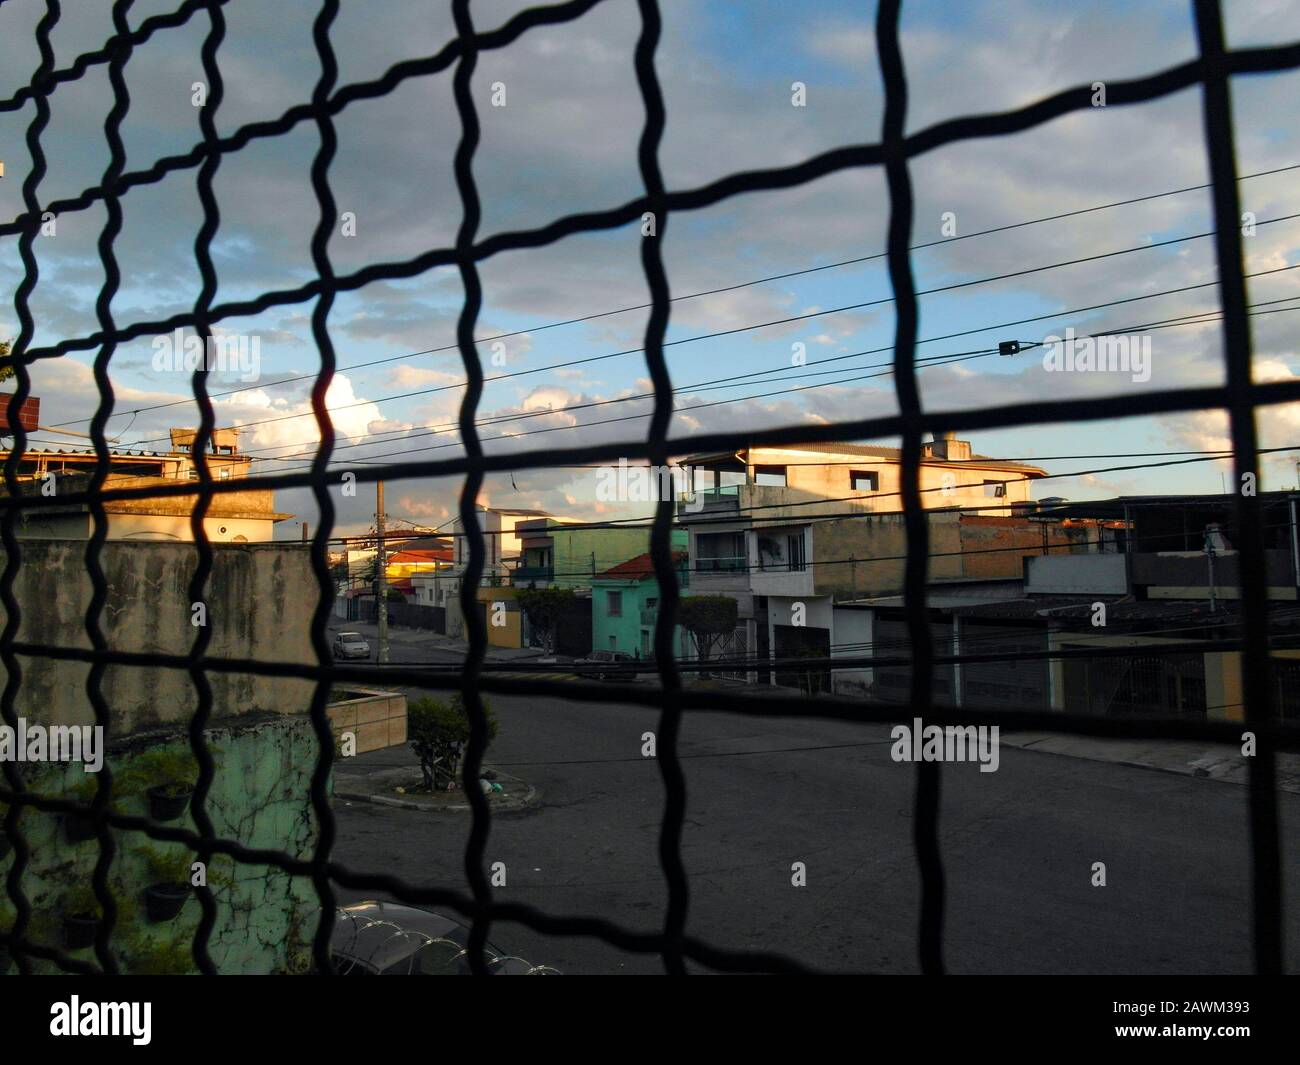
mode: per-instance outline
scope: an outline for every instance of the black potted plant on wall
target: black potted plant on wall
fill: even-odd
[[[150,809],[150,816],[155,820],[161,822],[175,821],[181,818],[185,812],[193,792],[193,784],[174,781],[150,787],[147,792]]]
[[[148,874],[149,883],[144,892],[145,908],[149,921],[157,923],[171,920],[178,916],[192,891],[190,879],[191,873],[192,853],[186,850],[174,850],[162,851],[152,848],[145,848],[144,853]]]
[[[93,945],[98,924],[102,916],[102,908],[89,885],[80,885],[64,896],[62,902],[63,937],[66,948],[70,950],[84,949]]]
[[[135,755],[120,775],[121,794],[144,791],[151,819],[161,822],[175,821],[184,816],[194,790],[194,783],[198,775],[197,761],[189,750],[151,750]]]

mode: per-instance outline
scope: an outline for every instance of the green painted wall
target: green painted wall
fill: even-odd
[[[591,528],[555,526],[550,531],[554,544],[554,585],[562,587],[584,588],[592,586],[593,554],[595,558],[595,572],[600,573],[649,551],[651,530],[647,528]],[[673,529],[671,539],[671,550],[686,550],[688,546],[688,530]]]
[[[310,858],[318,832],[310,807],[309,788],[318,745],[308,718],[259,715],[207,733],[218,764],[206,806],[218,836],[255,848],[283,849],[296,858]],[[308,968],[318,906],[309,882],[264,865],[244,865],[219,854],[209,863],[207,880],[218,905],[218,918],[209,941],[210,956],[221,972],[244,974],[303,972]],[[183,869],[196,859],[186,845],[153,840],[141,833],[113,829],[116,851],[109,884],[120,909],[111,945],[123,972],[189,973],[195,971],[189,950],[202,908],[193,893],[177,917],[168,922],[148,923],[142,892],[157,879],[148,856],[169,858]],[[59,816],[28,809],[22,813],[20,827],[32,851],[21,885],[34,910],[28,936],[63,950],[62,916],[88,889],[98,853],[97,839],[73,843],[67,838]],[[175,732],[165,735],[136,735],[108,755],[107,764],[117,779],[115,808],[124,814],[149,815],[143,791],[160,772],[157,752],[166,752],[172,766],[185,765],[188,741]],[[98,778],[75,763],[44,766],[28,785],[47,795],[89,801]],[[0,928],[10,929],[15,914],[7,897],[0,894]],[[168,826],[196,831],[190,810]],[[52,962],[32,961],[34,972],[61,972]],[[70,953],[95,964],[94,949],[88,948]],[[0,878],[7,875],[15,856],[0,858]]]
[[[658,582],[651,577],[638,582],[598,579],[592,582],[592,641],[594,650],[616,650],[647,657],[643,629],[648,631],[652,646],[653,626],[642,624],[641,611],[646,608],[647,599],[660,599]],[[607,591],[616,590],[622,593],[621,616],[613,616],[609,613]],[[688,594],[685,571],[679,571],[682,594]],[[682,630],[677,626],[674,646],[680,649]]]

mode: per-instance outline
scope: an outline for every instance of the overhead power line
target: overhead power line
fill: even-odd
[[[1214,236],[1215,230],[1203,232],[1023,269],[920,290],[915,293],[917,297],[956,291],[975,286],[1160,248]],[[664,349],[822,317],[849,311],[892,304],[896,298],[891,295],[874,299],[676,339],[662,341]],[[484,378],[485,384],[551,369],[567,368],[644,352],[643,345],[617,351]],[[463,388],[464,382],[434,386],[331,407],[331,413]],[[311,412],[280,415],[244,423],[243,428],[315,416]],[[1257,222],[1259,226],[1300,218],[1300,212]],[[168,437],[159,437],[141,439],[137,444],[165,441]]]
[[[916,251],[1111,209],[1211,188],[1210,183],[1202,183],[1017,222],[910,246],[910,250]],[[671,303],[723,293],[771,282],[886,258],[886,251],[785,272],[668,298]],[[483,337],[475,342],[481,344],[549,330],[649,308],[652,304],[642,303]],[[367,361],[337,368],[338,373],[385,364],[458,349],[458,344],[446,345]],[[257,384],[208,394],[213,399],[253,390],[280,387],[299,382],[315,380],[317,374],[300,375],[265,384]],[[1239,182],[1300,169],[1299,163],[1237,176]],[[188,398],[122,412],[109,417],[123,416],[127,413],[139,414],[191,403]],[[540,367],[487,380],[495,380],[558,367]],[[59,427],[84,422],[90,419],[76,419],[53,424]]]
[[[695,404],[675,408],[674,415],[702,409],[806,391],[888,376],[894,372],[891,368],[875,373],[848,377],[816,384]],[[563,431],[570,431],[640,419],[651,416],[649,412],[568,425],[555,426],[515,433],[505,433],[495,437],[482,438],[484,443],[500,440],[512,440],[539,434]],[[414,448],[401,448],[397,450],[370,455],[363,459],[353,460],[345,465],[358,465],[377,464],[379,460],[397,458],[406,455],[459,446],[459,440],[448,443],[430,445]],[[479,421],[475,425],[490,425],[502,421],[518,420],[523,417],[533,417],[557,414],[590,406],[598,406],[627,401],[627,396],[564,408],[557,408]],[[997,355],[997,351],[989,350],[957,357],[945,356],[932,357],[922,369],[950,363],[934,362],[949,357],[952,362],[960,362]],[[427,432],[415,433],[403,439],[415,439],[428,435],[435,436],[458,432],[458,427],[446,422],[446,427],[441,429],[429,427]],[[298,461],[308,458],[307,454],[295,456],[265,456],[264,461]],[[1204,312],[1199,312],[1187,321],[1176,324],[1183,325],[1207,324],[1202,319]],[[375,441],[367,440],[352,444],[343,445],[335,450],[344,450],[360,446],[375,446]],[[1173,327],[1176,322],[1172,320],[1158,327]],[[1274,313],[1279,311],[1252,311],[1251,314]],[[300,467],[291,467],[280,472],[291,472]],[[1282,308],[1281,310],[1300,310],[1299,308]],[[1300,269],[1296,266],[1281,269]],[[1091,336],[1110,335],[1103,333]]]
[[[477,419],[476,426],[493,425],[654,398],[653,391]],[[333,455],[355,448],[376,446],[381,437],[401,436],[402,442],[459,431],[458,422],[450,421],[370,434],[366,439],[334,447]],[[1213,323],[1222,317],[1212,310],[1085,335],[1076,339],[1098,338],[1109,335]],[[716,388],[743,387],[741,380],[786,371],[793,368],[782,366],[752,373],[673,387],[673,394],[696,393]],[[866,369],[887,369],[887,373],[825,382],[828,386],[885,376],[892,372],[892,362],[809,373],[798,373],[774,380],[783,382]],[[987,348],[924,357],[916,360],[916,365],[927,368],[1000,354],[997,348]],[[295,461],[308,458],[310,454],[280,456],[270,455],[265,452],[313,445],[314,441],[306,440],[249,450],[244,454],[270,461]],[[891,345],[807,363],[814,365],[889,351]],[[787,393],[783,391],[733,398],[719,403],[729,403]],[[1299,295],[1248,305],[1256,308],[1300,299]],[[1020,342],[1019,355],[1042,345],[1038,341]],[[1251,314],[1266,314],[1300,310],[1300,306],[1270,310],[1255,310]],[[710,403],[677,408],[686,411],[716,404]],[[404,449],[391,454],[404,454],[426,449]],[[370,464],[377,460],[369,458],[354,462]],[[511,434],[497,439],[527,434]],[[805,391],[805,387],[788,391]]]

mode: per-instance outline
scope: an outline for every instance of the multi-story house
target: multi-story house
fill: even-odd
[[[688,529],[692,595],[725,594],[738,600],[738,629],[719,651],[722,656],[753,658],[828,657],[862,642],[851,615],[843,614],[837,634],[836,604],[900,591],[907,541],[900,512],[901,452],[895,448],[841,444],[811,444],[743,449],[731,454],[696,456],[683,461],[693,469],[694,494],[678,501],[678,520]],[[954,579],[1020,574],[1018,549],[1038,551],[1045,529],[1015,515],[1016,503],[1029,505],[1031,481],[1045,475],[1038,467],[974,455],[969,444],[948,434],[924,445],[920,476],[921,499],[926,509],[949,511],[931,516],[931,575]],[[976,540],[985,547],[1011,548],[964,555]],[[758,670],[750,678],[765,682],[768,671]]]
[[[154,540],[193,541],[191,518],[197,499],[193,494],[151,498],[107,500],[103,505],[108,521],[108,540]],[[171,451],[157,452],[117,448],[110,450],[105,488],[174,486],[176,481],[197,481],[199,476],[194,448],[196,430],[171,429]],[[206,511],[203,528],[211,542],[267,542],[273,540],[275,525],[293,516],[275,511],[272,490],[249,488],[214,495]],[[53,485],[52,499],[84,490],[99,461],[93,449],[25,448],[17,467],[24,491],[51,494],[47,486]],[[93,517],[87,504],[51,504],[25,513],[18,535],[34,539],[86,539],[92,534]],[[253,459],[239,451],[236,428],[214,429],[205,458],[212,480],[238,480],[247,478]],[[8,449],[0,449],[0,464],[8,460]]]

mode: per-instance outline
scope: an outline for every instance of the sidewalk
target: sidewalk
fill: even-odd
[[[1240,745],[1091,737],[1048,732],[1004,731],[1000,735],[1000,744],[1033,751],[1098,761],[1103,761],[1245,785],[1248,781],[1250,759],[1240,755]],[[1300,754],[1280,753],[1276,759],[1278,789],[1300,795]]]

